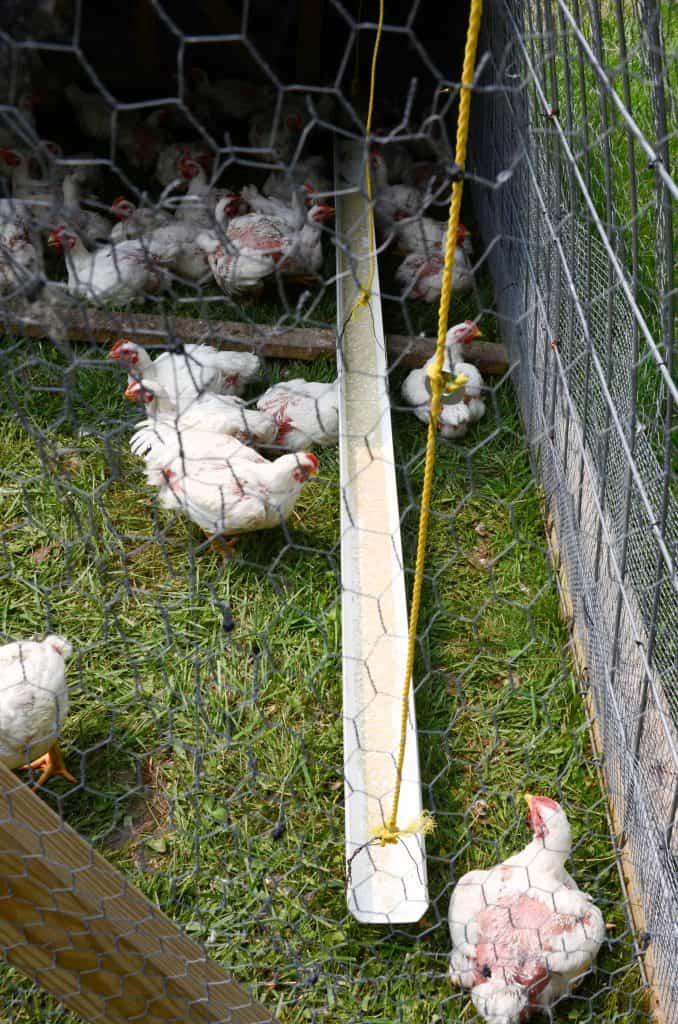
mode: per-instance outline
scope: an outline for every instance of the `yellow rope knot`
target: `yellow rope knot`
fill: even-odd
[[[355,320],[359,307],[366,306],[369,304],[371,297],[371,291],[367,288],[361,288],[360,292],[356,300],[355,300],[352,312],[352,316]]]
[[[450,395],[459,390],[464,388],[468,382],[468,376],[463,373],[457,374],[456,376],[447,371],[442,370],[438,370],[436,363],[433,363],[427,368],[426,373],[430,383],[432,393],[436,392],[442,395]]]
[[[433,833],[436,828],[436,820],[429,811],[424,809],[419,816],[406,827],[399,829],[394,822],[390,821],[380,828],[372,830],[370,834],[382,847],[388,844],[395,844],[401,836],[419,834],[426,836]]]

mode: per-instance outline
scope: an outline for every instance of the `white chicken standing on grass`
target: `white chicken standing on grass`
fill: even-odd
[[[452,983],[470,989],[473,1004],[488,1024],[518,1024],[571,992],[593,965],[605,937],[604,919],[590,897],[581,891],[564,867],[572,848],[570,828],[566,814],[557,802],[545,796],[528,796],[528,823],[534,838],[523,850],[491,869],[470,871],[459,880],[450,900],[449,921],[452,943],[450,974]]]
[[[295,453],[281,456],[273,462],[228,456],[190,461],[176,457],[167,464],[147,469],[147,482],[159,486],[159,501],[164,508],[180,510],[210,537],[236,537],[240,534],[279,526],[290,514],[306,483],[318,474],[319,468],[318,458],[313,453]]]
[[[275,384],[257,399],[257,408],[271,415],[276,425],[275,445],[294,452],[317,445],[330,446],[338,444],[338,402],[337,383],[314,382],[301,379],[296,379]]]
[[[485,412],[485,404],[481,399],[483,379],[477,368],[463,359],[463,347],[483,334],[471,320],[453,327],[447,332],[445,358],[442,370],[450,382],[445,385],[438,423],[438,432],[444,437],[452,439],[464,437],[470,425],[480,420]],[[422,368],[411,371],[403,383],[402,392],[405,402],[411,406],[418,419],[428,424],[431,398],[429,374],[435,362],[435,355]]]
[[[42,641],[19,641],[0,646],[0,760],[9,768],[29,768],[42,771],[34,788],[41,786],[54,774],[60,774],[72,782],[77,781],[66,768],[58,744],[58,736],[68,711],[68,694],[65,676],[65,661],[72,653],[72,646],[60,636],[50,634]]]
[[[109,359],[116,360],[126,367],[129,373],[128,382],[139,380],[153,381],[161,385],[172,403],[176,403],[181,396],[191,396],[203,392],[211,392],[224,395],[241,395],[249,384],[259,375],[261,368],[260,360],[254,353],[219,350],[207,344],[184,344],[179,351],[161,353],[154,361],[144,347],[122,337],[116,341],[108,354]]]

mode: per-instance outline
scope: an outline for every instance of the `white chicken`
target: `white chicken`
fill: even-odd
[[[257,408],[271,415],[276,425],[275,445],[293,452],[316,446],[332,446],[338,443],[338,403],[337,382],[328,383],[307,381],[303,379],[296,379],[275,384],[257,399]]]
[[[245,389],[260,373],[261,363],[255,353],[219,350],[205,344],[183,344],[180,351],[162,353],[154,361],[144,347],[122,337],[111,348],[107,358],[119,361],[130,373],[129,382],[142,379],[159,383],[175,406],[182,396],[192,397],[201,392],[212,392],[224,395],[241,395]]]
[[[178,509],[210,536],[236,535],[278,526],[289,516],[305,484],[319,473],[318,458],[311,453],[285,454],[272,462],[238,458],[208,459],[187,466],[185,461],[174,459],[170,465],[159,467],[153,476],[147,472],[149,483],[158,483],[160,503],[164,508]]]
[[[44,178],[33,178],[30,173],[30,165],[31,159],[28,153],[16,150],[0,149],[0,158],[10,170],[12,196],[15,201],[20,200],[29,210],[33,216],[44,219],[47,212],[53,207],[57,193],[57,184],[55,176]]]
[[[148,236],[144,236],[161,263],[184,281],[201,281],[210,273],[210,266],[207,254],[198,240],[202,230],[199,224],[190,221],[173,218],[170,222],[153,230]]]
[[[58,744],[58,737],[68,711],[68,693],[65,675],[65,661],[72,653],[72,646],[60,636],[50,634],[42,641],[19,641],[0,646],[0,760],[11,769],[21,767],[41,770],[35,789],[55,774],[61,774],[72,782],[76,781],[65,766]]]
[[[307,213],[297,192],[295,196],[295,216],[288,218],[266,213],[252,213],[237,217],[226,223],[226,237],[239,251],[248,254],[259,253],[272,255],[279,263],[282,274],[304,281],[311,275],[317,274],[322,264],[322,226],[334,213],[334,208],[325,204],[314,204]],[[224,220],[221,202],[217,208],[216,215],[218,222]]]
[[[182,177],[189,182],[188,192],[180,200],[175,215],[177,219],[187,221],[206,227],[214,226],[215,220],[221,224],[221,219],[216,218],[215,211],[218,205],[222,212],[222,217],[227,216],[232,217],[246,212],[247,207],[238,193],[223,189],[215,189],[208,183],[205,171],[201,164],[185,155],[179,162],[179,169]]]
[[[377,225],[383,234],[397,230],[396,222],[408,218],[418,218],[422,216],[430,203],[430,196],[413,186],[399,184],[388,185],[378,192],[374,204],[374,214]]]
[[[155,177],[164,186],[170,186],[180,175],[179,163],[183,156],[199,163],[205,170],[210,169],[214,160],[214,153],[202,142],[185,142],[183,143],[171,143],[161,148],[158,155],[155,172]]]
[[[304,224],[306,210],[306,197],[309,193],[303,187],[295,190],[292,194],[289,202],[283,200],[276,197],[268,197],[260,194],[255,185],[244,186],[241,192],[241,197],[253,213],[257,213],[272,217],[280,221],[287,227],[291,229],[298,229]]]
[[[110,232],[110,239],[115,242],[123,240],[147,236],[155,230],[173,223],[173,218],[168,212],[160,208],[152,207],[138,207],[124,196],[118,196],[111,205],[111,211],[118,221]]]
[[[270,445],[276,436],[277,427],[271,415],[266,412],[248,409],[243,400],[236,396],[207,393],[180,396],[177,404],[173,403],[164,388],[158,382],[143,380],[129,383],[124,396],[133,401],[143,401],[149,414],[148,422],[162,420],[177,427],[183,432],[194,428],[217,434],[233,436],[245,444]]]
[[[24,224],[5,220],[0,226],[0,294],[14,293],[27,288],[35,280],[39,270],[39,262],[36,248],[31,242],[28,232]]]
[[[269,250],[242,250],[212,232],[203,232],[196,238],[196,243],[205,254],[214,279],[221,290],[230,298],[247,294],[256,295],[263,291],[264,281],[274,273],[276,264],[280,259],[280,248],[273,248]]]
[[[163,468],[171,468],[174,460],[184,461],[189,468],[198,461],[231,458],[237,458],[259,462],[267,461],[263,455],[234,436],[194,426],[188,427],[174,419],[159,417],[139,422],[130,442],[132,453],[143,458],[151,481],[157,483],[157,470]]]
[[[567,815],[556,801],[544,796],[526,796],[529,805],[528,822],[534,838],[523,850],[491,869],[470,871],[459,880],[450,900],[449,921],[452,943],[450,977],[454,984],[471,989],[471,998],[478,1012],[490,1024],[518,1024],[570,992],[593,965],[605,937],[605,926],[601,913],[589,896],[581,891],[563,866],[571,853],[571,835]]]
[[[271,171],[262,186],[262,192],[266,196],[290,203],[294,193],[299,187],[303,187],[311,196],[314,192],[327,193],[332,192],[332,184],[324,173],[325,167],[325,159],[321,156],[311,156],[287,168],[283,172]]]
[[[60,219],[64,220],[69,227],[76,232],[89,244],[102,242],[111,236],[112,225],[102,214],[82,208],[81,203],[80,176],[77,170],[65,176],[62,183],[63,193],[63,203],[60,213]]]
[[[73,295],[84,297],[92,301],[106,301],[127,302],[148,293],[158,292],[164,285],[161,254],[154,252],[152,244],[146,244],[140,240],[129,240],[103,247],[92,253],[88,251],[77,234],[62,226],[49,234],[48,246],[64,252],[68,278],[68,291]]]
[[[464,437],[470,425],[480,420],[485,412],[485,405],[481,398],[483,383],[483,377],[474,365],[463,361],[463,347],[482,334],[473,321],[466,321],[448,330],[446,338],[446,350],[443,371],[449,382],[445,388],[438,423],[438,432],[444,437],[452,439]],[[412,407],[415,416],[428,425],[431,398],[430,383],[428,374],[435,361],[433,356],[422,368],[412,370],[402,384],[402,394],[405,402]]]
[[[413,252],[408,254],[395,271],[395,279],[402,287],[402,294],[404,299],[421,300],[428,303],[438,302],[442,289],[444,261],[443,253],[433,253]],[[469,259],[459,242],[455,248],[451,289],[452,294],[464,294],[472,289],[474,281],[473,273]]]

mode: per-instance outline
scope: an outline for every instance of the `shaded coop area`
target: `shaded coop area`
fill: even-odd
[[[69,713],[57,714],[61,748],[74,781],[52,777],[37,796],[252,995],[242,1020],[432,1023],[493,1018],[450,980],[449,900],[463,873],[499,863],[529,842],[524,794],[544,794],[563,805],[573,833],[569,872],[601,911],[605,934],[593,966],[545,1011],[555,1020],[674,1021],[676,744],[675,739],[675,466],[670,137],[676,131],[668,6],[644,0],[640,20],[630,5],[546,1],[486,5],[472,92],[471,129],[448,326],[469,322],[484,333],[447,366],[450,390],[439,430],[413,681],[422,801],[437,823],[424,845],[429,907],[416,923],[361,924],[347,906],[345,735],[362,727],[341,702],[347,647],[342,608],[347,572],[341,513],[352,485],[341,462],[351,424],[334,384],[340,371],[370,380],[368,367],[345,360],[357,316],[336,294],[350,282],[355,296],[377,270],[364,346],[385,344],[404,577],[409,596],[414,580],[429,401],[422,367],[434,352],[462,64],[470,6],[387,1],[376,75],[371,139],[364,141],[379,4],[351,2],[128,2],[109,7],[57,1],[7,6],[1,24],[0,376],[0,599],[3,644],[58,633],[74,647],[66,665]],[[0,972],[0,995],[7,1024],[143,1019],[221,1020],[204,992],[159,1010],[172,985],[154,976],[127,998],[124,981],[96,980],[98,968],[51,950],[52,905],[43,891],[28,900],[45,932],[23,923],[10,879],[0,891],[0,918],[20,922]],[[99,924],[129,938],[110,911],[82,919],[74,908],[67,943],[93,943]],[[366,777],[365,804],[385,808],[396,751],[387,750],[385,777]],[[20,832],[10,798],[0,805],[4,857]],[[360,238],[342,234],[348,195],[364,211]],[[144,353],[176,359],[159,394]],[[351,145],[369,171],[371,184],[342,177]],[[284,485],[270,502],[269,460],[290,459]],[[372,259],[359,258],[372,206],[375,233]],[[73,988],[50,984],[50,970],[67,964]],[[539,1012],[536,998],[504,1018],[508,1023]],[[134,362],[113,348],[121,338],[140,346]],[[361,584],[369,596],[382,584],[377,565]],[[153,955],[120,973],[144,979]],[[188,951],[171,984],[196,969]]]

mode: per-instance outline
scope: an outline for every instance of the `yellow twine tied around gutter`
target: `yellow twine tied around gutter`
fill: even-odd
[[[368,152],[365,167],[365,180],[368,203],[368,239],[370,246],[370,264],[367,282],[361,289],[353,307],[352,315],[354,318],[359,308],[369,303],[376,265],[376,252],[372,243],[375,238],[374,225],[373,198],[373,190],[370,157]],[[372,57],[371,67],[369,99],[365,130],[368,146],[371,133],[375,95],[377,62],[383,27],[384,17],[384,0],[379,0],[379,13],[377,30]]]
[[[444,387],[443,367],[454,261],[464,179],[453,182],[449,211],[438,322],[437,342],[434,362],[429,370],[432,392],[421,503],[416,560],[409,621],[407,658],[402,700],[399,749],[396,766],[396,782],[390,815],[384,825],[371,833],[381,846],[395,843],[401,836],[409,834],[430,834],[435,828],[435,819],[425,809],[419,819],[402,828],[397,827],[397,815],[401,789],[408,717],[408,706],[413,670],[423,580],[426,543],[432,487],[437,427]],[[463,170],[466,164],[470,117],[471,95],[482,12],[482,0],[472,0],[468,26],[461,83],[457,129],[455,163]]]

